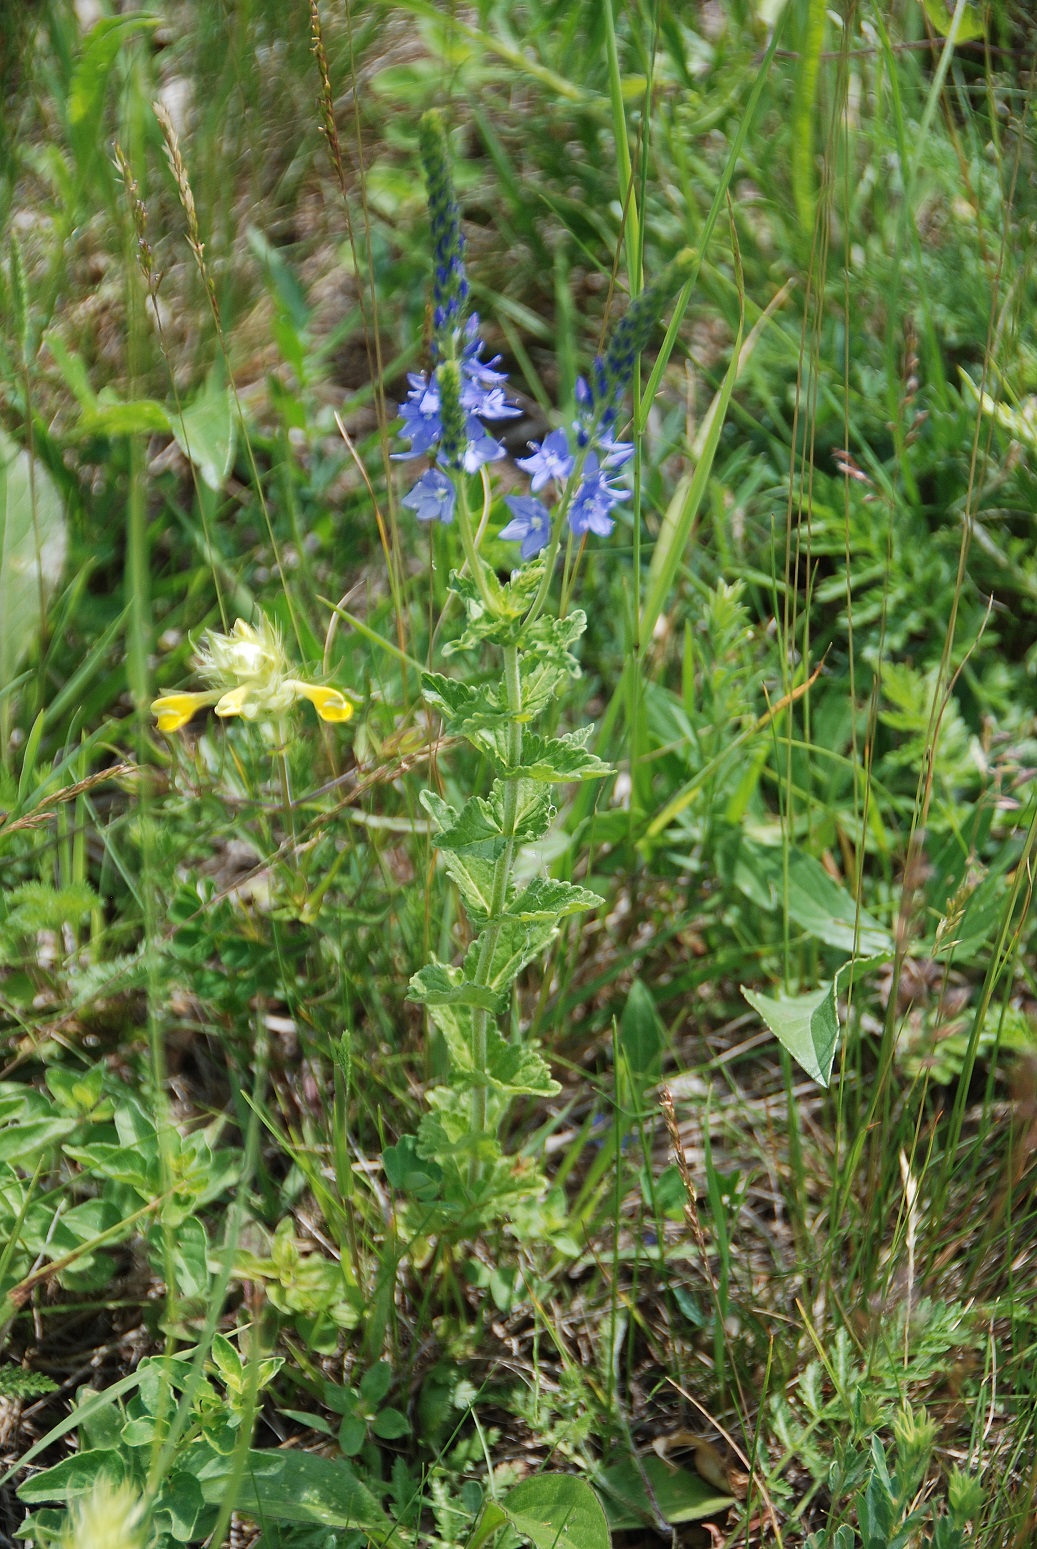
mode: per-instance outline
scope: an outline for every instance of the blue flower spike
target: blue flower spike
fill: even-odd
[[[505,502],[512,514],[512,519],[501,531],[499,536],[503,541],[521,543],[520,555],[524,562],[532,558],[546,546],[551,536],[551,520],[549,512],[539,501],[529,496],[507,496]]]
[[[418,520],[425,523],[437,520],[445,524],[452,523],[456,498],[456,494],[453,483],[438,469],[429,469],[402,500],[403,506],[413,511]]]
[[[454,193],[447,136],[442,114],[431,109],[422,116],[419,126],[419,147],[426,180],[434,263],[433,278],[433,321],[437,334],[453,327],[462,316],[469,290],[464,264],[464,239],[461,231],[459,207]]]

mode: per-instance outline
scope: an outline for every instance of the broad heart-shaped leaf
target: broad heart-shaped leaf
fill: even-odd
[[[536,1549],[610,1549],[609,1529],[603,1508],[594,1491],[586,1481],[574,1475],[543,1473],[524,1479],[496,1503],[516,1531]]]
[[[279,1451],[250,1449],[235,1500],[236,1510],[262,1523],[266,1520],[297,1524],[307,1524],[366,1533],[373,1544],[380,1544],[392,1534],[395,1526],[346,1462],[294,1450]],[[204,1500],[213,1505],[221,1505],[232,1482],[235,1464],[233,1458],[217,1457],[198,1471]]]
[[[599,895],[585,888],[550,878],[539,877],[533,879],[526,887],[508,906],[507,913],[521,920],[557,920],[574,913],[598,909],[603,901]]]
[[[20,663],[38,636],[42,621],[41,608],[45,608],[63,573],[67,549],[67,527],[64,503],[52,478],[40,460],[33,460],[0,430],[0,692],[14,679]]]
[[[763,995],[742,987],[742,995],[758,1013],[773,1033],[805,1071],[823,1087],[828,1087],[839,1033],[836,994],[836,980],[809,992],[780,998]]]
[[[504,770],[507,777],[519,776],[542,782],[565,782],[602,777],[610,772],[610,767],[584,746],[584,742],[593,733],[593,727],[587,727],[580,732],[557,738],[546,738],[527,733],[523,741],[522,757],[520,765]]]
[[[722,1494],[698,1474],[654,1456],[647,1456],[640,1463],[654,1496],[654,1510],[638,1467],[632,1461],[625,1461],[603,1470],[599,1477],[605,1498],[608,1521],[615,1532],[643,1527],[647,1523],[654,1525],[657,1511],[669,1523],[675,1525],[717,1516],[735,1503],[733,1497]]]
[[[786,905],[791,921],[827,945],[867,957],[893,950],[889,932],[865,910],[858,911],[853,897],[829,874],[819,860],[797,847],[789,850],[787,880],[782,849],[753,842],[739,835],[734,846],[725,845],[734,883],[763,908],[773,910]]]
[[[506,998],[489,987],[479,986],[466,979],[461,970],[437,963],[432,963],[425,966],[410,978],[408,999],[431,1006],[444,1005],[458,1005],[478,1007],[496,1015],[504,1009]]]
[[[232,393],[211,374],[203,389],[181,415],[173,414],[170,421],[173,434],[182,452],[196,467],[203,480],[212,490],[219,492],[223,487],[232,467],[236,445],[236,413]]]

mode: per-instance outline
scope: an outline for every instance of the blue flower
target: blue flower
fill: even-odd
[[[632,442],[625,442],[614,439],[609,432],[603,430],[594,439],[594,444],[597,450],[604,454],[602,458],[603,466],[617,470],[625,465],[631,458],[634,452],[634,446]]]
[[[541,443],[529,442],[534,455],[517,460],[517,465],[531,475],[531,488],[535,493],[552,479],[558,487],[565,482],[572,470],[574,459],[569,452],[568,440],[564,429],[555,429]]]
[[[549,541],[551,534],[551,520],[548,511],[540,502],[529,496],[506,497],[505,502],[513,514],[513,518],[501,531],[499,536],[502,540],[521,543],[521,558],[525,561],[537,554]]]
[[[617,489],[609,484],[604,473],[600,470],[596,455],[592,452],[587,458],[583,479],[568,511],[568,521],[573,534],[580,537],[592,532],[605,538],[611,534],[614,524],[609,514],[612,508],[619,502],[629,498],[629,492]]]
[[[507,374],[497,370],[500,360],[498,355],[488,362],[483,362],[479,357],[485,345],[483,340],[478,336],[479,316],[473,313],[466,321],[462,329],[456,330],[454,336],[456,344],[460,346],[460,360],[462,372],[472,380],[486,385],[501,384],[507,381]]]
[[[465,445],[460,461],[466,472],[473,473],[485,464],[504,458],[504,447],[487,433],[480,419],[501,420],[518,416],[522,410],[507,401],[500,383],[507,381],[506,374],[494,370],[494,363],[487,364],[476,359],[484,344],[475,336],[464,347],[466,352],[475,352],[470,358],[459,362],[461,381],[460,402],[465,414]],[[403,424],[398,434],[411,445],[409,451],[392,454],[396,460],[405,460],[435,452],[441,445],[444,433],[439,376],[448,363],[442,361],[430,378],[424,373],[408,373],[410,390],[399,411]],[[454,342],[461,343],[462,335],[459,329]]]
[[[503,389],[498,386],[487,388],[470,379],[466,379],[462,388],[461,399],[462,405],[471,413],[490,420],[500,420],[517,417],[522,413],[520,408],[506,400]]]
[[[426,454],[437,446],[442,436],[441,406],[438,388],[434,381],[430,383],[424,373],[408,373],[411,388],[406,400],[400,407],[399,413],[405,424],[399,433],[402,438],[411,442],[410,451],[393,454],[396,459],[403,460]]]
[[[418,520],[424,522],[438,520],[446,524],[452,522],[456,496],[453,484],[443,473],[435,469],[429,469],[402,500],[403,506],[413,510]]]
[[[505,448],[489,435],[475,416],[469,416],[467,422],[467,431],[468,439],[462,457],[462,465],[465,472],[471,474],[487,463],[499,460],[505,456]]]

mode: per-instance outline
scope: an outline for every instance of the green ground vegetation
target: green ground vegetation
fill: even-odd
[[[0,1533],[99,1549],[89,1522],[126,1517],[118,1547],[535,1544],[810,1544],[815,1549],[1028,1545],[1037,1519],[1037,966],[1031,899],[1037,838],[1037,164],[1034,21],[1021,0],[480,0],[156,1],[47,0],[0,9],[0,1433]],[[629,304],[687,249],[682,285],[639,358],[622,417],[636,446],[613,536],[569,545],[549,600],[550,661],[516,764],[491,727],[506,724],[507,630],[463,580],[460,524],[420,526],[401,502],[418,466],[394,463],[397,404],[431,356],[430,247],[418,121],[432,107],[446,123],[475,306],[522,414],[506,424],[475,569],[503,588],[518,552],[498,536],[526,442],[574,418],[577,382]],[[201,690],[196,653],[237,619],[276,631],[309,704],[156,728],[152,699]],[[488,919],[492,951],[466,979],[459,968]],[[489,961],[511,927],[523,938],[495,979]],[[522,571],[498,607],[528,606]]]

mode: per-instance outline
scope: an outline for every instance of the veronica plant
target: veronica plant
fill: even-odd
[[[451,1217],[470,1225],[502,1213],[540,1189],[533,1164],[502,1156],[499,1135],[508,1105],[517,1096],[548,1096],[559,1090],[539,1052],[518,1036],[505,1037],[500,1029],[517,975],[546,949],[563,917],[599,906],[595,892],[541,874],[519,887],[513,874],[519,849],[543,838],[554,816],[551,786],[603,776],[609,769],[588,748],[591,726],[556,738],[533,730],[537,719],[580,671],[574,650],[587,622],[579,608],[558,616],[547,607],[562,538],[609,537],[616,507],[630,496],[616,480],[634,449],[616,437],[621,407],[639,352],[646,346],[663,309],[690,274],[694,255],[682,252],[629,306],[587,379],[578,382],[575,423],[554,429],[517,464],[530,478],[530,493],[505,497],[510,517],[498,537],[518,546],[518,566],[505,584],[480,554],[479,539],[492,506],[491,466],[504,460],[505,450],[489,428],[520,413],[508,399],[499,359],[485,360],[478,318],[470,309],[461,226],[442,118],[432,111],[421,120],[420,149],[427,183],[433,258],[431,369],[413,374],[401,414],[402,460],[425,458],[429,464],[402,501],[420,522],[456,523],[465,562],[449,581],[464,606],[465,627],[444,656],[495,653],[503,670],[498,688],[431,671],[423,675],[423,693],[449,728],[491,761],[495,774],[488,796],[473,796],[458,810],[430,790],[421,797],[436,826],[436,843],[464,904],[474,937],[459,965],[431,962],[411,978],[410,996],[427,1007],[449,1050],[450,1078],[432,1090],[419,1133],[388,1149],[384,1161],[392,1183],[421,1200],[443,1227]],[[483,513],[476,528],[472,490],[478,491]]]

